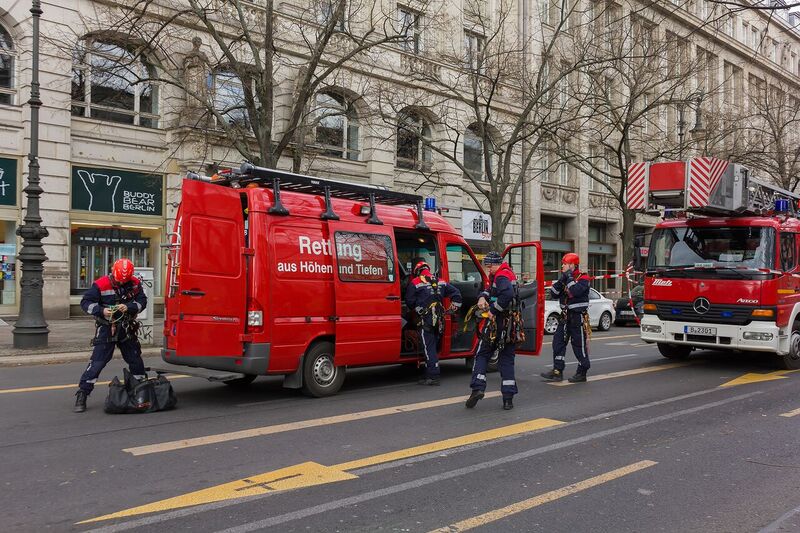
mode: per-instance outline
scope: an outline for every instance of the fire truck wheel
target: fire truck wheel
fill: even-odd
[[[668,344],[664,343],[657,343],[658,349],[662,356],[671,359],[684,359],[688,358],[692,350],[692,347],[688,346]]]
[[[329,342],[320,342],[311,347],[304,357],[303,380],[303,392],[307,395],[314,397],[323,397],[335,394],[340,390],[345,378],[345,367],[334,365],[334,345]]]
[[[601,316],[599,321],[598,328],[601,331],[606,331],[610,330],[612,321],[611,314],[608,312],[604,312]]]
[[[789,353],[781,357],[782,366],[788,370],[795,370],[800,369],[800,332],[796,328],[792,333],[790,339]]]
[[[241,388],[246,387],[252,383],[256,378],[258,376],[249,374],[242,377],[230,380],[223,381],[224,384],[235,388]]]

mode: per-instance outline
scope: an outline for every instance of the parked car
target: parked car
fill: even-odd
[[[644,295],[644,289],[642,285],[638,285],[631,290],[631,297],[625,297],[621,298],[616,301],[616,314],[615,325],[620,326],[631,324],[638,324],[637,317],[640,321],[643,315]],[[633,304],[633,310],[630,305],[631,300]]]
[[[590,289],[589,302],[589,316],[592,327],[602,331],[608,331],[615,320],[616,315],[614,307],[614,302],[594,289]],[[553,296],[548,289],[546,292],[545,311],[545,333],[551,335],[556,331],[561,310],[558,299]]]

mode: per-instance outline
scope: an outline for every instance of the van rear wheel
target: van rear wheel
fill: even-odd
[[[303,366],[303,392],[307,395],[314,397],[323,397],[336,394],[340,389],[344,381],[345,375],[345,366],[335,366],[333,343],[327,342],[320,342],[311,347],[304,358]]]

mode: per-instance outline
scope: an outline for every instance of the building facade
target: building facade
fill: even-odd
[[[161,248],[174,221],[184,172],[206,170],[210,164],[236,165],[242,158],[224,136],[186,126],[193,113],[192,96],[199,94],[219,104],[219,114],[211,118],[244,124],[248,117],[225,103],[243,94],[240,81],[221,70],[205,70],[199,58],[215,54],[212,36],[198,28],[176,34],[173,61],[184,86],[171,83],[139,54],[86,21],[114,11],[116,2],[96,0],[45,1],[42,23],[40,150],[43,225],[47,226],[44,301],[46,316],[60,319],[76,312],[81,293],[119,257],[130,257],[137,267],[154,268],[157,310],[161,303],[165,258]],[[403,24],[408,37],[401,45],[382,48],[397,68],[372,72],[365,68],[319,88],[313,98],[316,107],[336,111],[318,118],[309,137],[313,156],[304,161],[303,172],[416,192],[437,198],[437,206],[479,254],[489,251],[492,225],[497,223],[467,192],[447,184],[462,179],[462,170],[427,147],[445,135],[438,118],[415,106],[398,110],[407,121],[418,122],[420,135],[405,135],[379,110],[381,94],[365,89],[372,74],[391,85],[404,86],[403,68],[440,68],[437,49],[478,50],[484,45],[465,14],[448,4],[386,1],[380,4]],[[544,158],[543,171],[525,181],[516,212],[505,229],[505,241],[542,240],[546,270],[557,270],[563,253],[577,250],[589,271],[600,273],[622,271],[621,214],[611,195],[594,180],[572,167]],[[714,50],[714,76],[737,103],[755,84],[776,81],[800,89],[800,33],[793,29],[796,19],[757,11],[718,12],[710,2],[673,1],[674,7],[657,15],[663,25],[694,33],[688,51]],[[17,314],[20,266],[14,261],[21,242],[14,232],[22,222],[30,127],[28,106],[31,74],[31,19],[27,2],[13,0],[0,8],[0,316]],[[513,3],[514,17],[503,20],[521,33],[545,31],[556,24],[567,2],[531,1]],[[275,132],[284,127],[302,65],[288,65],[276,75]],[[484,152],[480,137],[465,118],[457,156],[468,169]],[[427,29],[421,22],[427,9],[447,10],[447,26]],[[445,186],[435,188],[422,180],[420,172],[432,169],[444,177]],[[647,233],[657,220],[651,217],[637,220],[636,233]],[[292,3],[275,4],[278,17],[292,18]],[[601,291],[616,292],[622,288],[618,281],[597,282]],[[264,1],[241,2],[253,12],[263,9]],[[491,16],[503,2],[488,0],[484,7]],[[107,75],[124,62],[125,74]],[[291,168],[291,157],[280,160],[279,168]],[[633,10],[631,2],[619,2],[620,10]],[[719,23],[706,24],[713,13]]]

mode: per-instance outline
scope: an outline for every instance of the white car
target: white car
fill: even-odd
[[[616,318],[614,304],[612,300],[605,297],[594,289],[590,289],[589,300],[589,314],[591,326],[601,331],[608,331]],[[561,313],[560,302],[551,295],[548,287],[545,305],[545,333],[551,335],[555,333]]]

